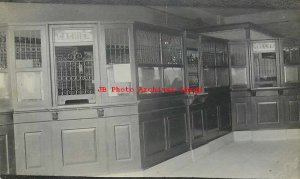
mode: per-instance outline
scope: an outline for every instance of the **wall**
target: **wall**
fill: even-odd
[[[166,14],[161,11],[141,6],[102,5],[90,5],[84,4],[80,5],[76,4],[48,4],[26,3],[14,3],[0,2],[0,23],[23,22],[34,22],[57,21],[117,21],[139,21],[153,24],[162,25],[178,28],[186,28],[191,27],[196,23],[192,20],[187,18],[176,16],[169,14],[168,15],[167,25],[165,24],[166,20]]]

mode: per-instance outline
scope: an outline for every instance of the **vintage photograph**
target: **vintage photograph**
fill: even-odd
[[[16,179],[110,177],[254,178],[300,179],[300,0],[0,0],[0,179]]]

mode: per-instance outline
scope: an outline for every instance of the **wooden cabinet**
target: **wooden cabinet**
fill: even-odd
[[[161,162],[165,160],[188,150],[189,146],[188,134],[188,130],[186,114],[184,109],[179,109],[178,111],[170,109],[159,112],[153,112],[146,114],[140,114],[140,133],[142,161],[142,167],[147,168]]]
[[[114,173],[117,172],[126,172],[140,169],[141,165],[139,133],[138,116],[135,115],[131,116],[126,116],[106,118],[106,122],[107,136],[106,140],[108,147],[107,146],[108,156],[108,163],[109,171]]]
[[[295,96],[281,96],[283,97],[284,111],[285,116],[284,114],[285,123],[289,125],[291,127],[299,127],[300,125],[300,96],[293,95]]]
[[[53,169],[52,150],[52,131],[51,122],[40,122],[38,123],[31,123],[15,124],[14,126],[15,146],[16,174],[21,175],[54,175]]]

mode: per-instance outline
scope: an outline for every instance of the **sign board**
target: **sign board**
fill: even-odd
[[[270,52],[275,52],[276,50],[275,42],[254,42],[252,45],[253,49],[253,53],[257,53]]]
[[[55,35],[54,33],[55,38],[55,42],[91,42],[95,39],[93,39],[93,35],[92,30],[88,29],[72,29],[68,30],[55,30]]]

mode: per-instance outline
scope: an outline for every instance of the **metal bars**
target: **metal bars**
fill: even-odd
[[[36,68],[40,68],[42,64],[41,63],[41,36],[40,31],[33,30],[31,31],[27,30],[29,31],[15,31],[15,57],[17,61],[17,68],[31,67]]]
[[[129,38],[128,29],[126,28],[120,28],[116,29],[105,29],[105,34],[106,50],[106,54],[107,64],[126,64],[130,63],[129,50]]]
[[[160,34],[155,32],[151,32],[147,31],[137,30],[136,35],[136,60],[139,64],[161,64],[160,55]]]
[[[65,46],[63,47],[55,47],[57,77],[58,93],[59,96],[66,95],[74,95],[93,94],[95,93],[94,84],[93,85],[94,76],[94,72],[93,67],[94,69],[93,54],[93,46]]]

